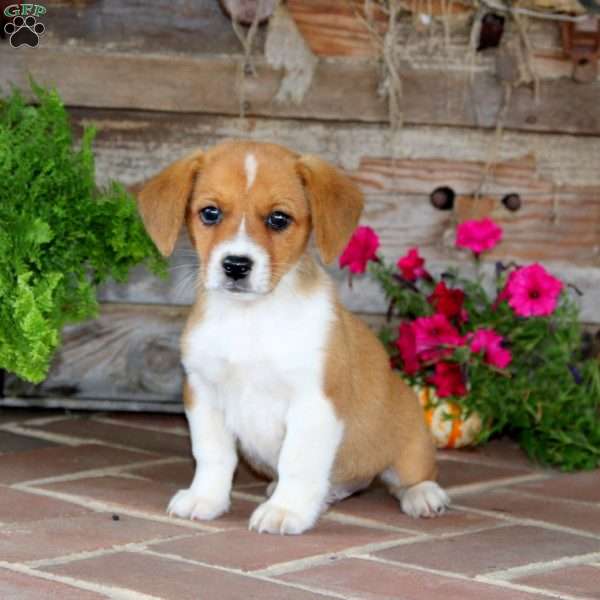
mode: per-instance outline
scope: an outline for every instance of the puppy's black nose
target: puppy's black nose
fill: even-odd
[[[222,263],[224,271],[227,277],[237,281],[246,278],[250,272],[253,264],[253,262],[249,257],[229,255],[224,258]]]

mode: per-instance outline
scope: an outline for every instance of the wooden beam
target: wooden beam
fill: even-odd
[[[182,378],[179,355],[179,338],[187,313],[187,308],[166,306],[112,305],[104,306],[98,319],[63,328],[63,345],[54,360],[49,377],[40,385],[27,384],[8,374],[5,392],[6,396],[61,396],[67,398],[90,398],[107,400],[157,402],[177,402],[180,397]]]
[[[238,85],[239,55],[164,55],[109,52],[100,49],[42,48],[35,52],[5,52],[0,68],[0,83],[5,92],[12,83],[26,90],[30,74],[40,83],[56,86],[67,104],[73,106],[235,115],[239,114],[241,92]],[[256,59],[257,76],[245,76],[243,81],[246,115],[382,123],[388,122],[388,111],[386,99],[379,95],[379,69],[374,61],[338,60],[319,61],[312,83],[301,104],[274,102],[283,74],[272,68],[262,59]],[[502,85],[492,72],[475,73],[471,82],[467,70],[444,70],[442,66],[426,69],[418,69],[405,62],[401,67],[403,82],[402,107],[405,123],[493,128],[502,109],[504,93]],[[539,104],[530,89],[521,87],[514,90],[504,124],[504,129],[600,135],[600,82],[582,85],[565,78],[541,81]]]
[[[56,356],[49,376],[43,383],[35,386],[19,380],[11,374],[7,375],[5,394],[10,406],[20,405],[18,398],[33,398],[50,397],[56,400],[51,406],[77,407],[76,401],[90,402],[90,406],[106,409],[111,407],[126,408],[140,402],[143,410],[169,410],[180,404],[183,373],[180,364],[179,337],[189,311],[187,307],[106,304],[102,306],[100,318],[64,328],[62,346]],[[383,323],[383,317],[379,315],[366,315],[365,321],[375,330]]]
[[[449,185],[460,195],[473,195],[481,185],[487,161],[494,153],[495,134],[454,128],[405,127],[394,140],[380,126],[308,123],[280,120],[243,120],[207,116],[79,110],[73,112],[78,129],[84,124],[92,124],[99,130],[95,146],[99,181],[105,182],[114,177],[129,185],[145,179],[188,152],[235,136],[280,142],[302,152],[319,154],[346,169],[362,186],[367,202],[363,221],[374,226],[382,237],[383,251],[392,260],[414,245],[421,247],[428,260],[442,269],[449,262],[467,266],[469,258],[453,249],[454,215],[433,209],[428,196],[436,186]],[[497,150],[503,161],[488,173],[482,191],[494,200],[493,215],[505,228],[505,242],[490,259],[541,260],[557,274],[586,292],[582,300],[585,318],[591,322],[600,322],[600,311],[593,299],[600,291],[600,172],[597,158],[600,154],[600,138],[526,134],[506,134]],[[125,286],[110,284],[102,289],[101,296],[105,301],[188,304],[193,300],[193,274],[196,264],[185,236],[171,262],[170,280],[164,282],[148,275],[142,268],[135,271]],[[386,310],[378,289],[358,283],[344,299],[354,310],[373,312]],[[524,204],[518,213],[507,212],[500,201],[504,194],[519,192]],[[342,282],[343,274],[332,271]]]

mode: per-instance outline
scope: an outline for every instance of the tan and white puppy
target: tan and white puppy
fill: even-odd
[[[168,512],[183,518],[213,519],[229,510],[232,480],[238,460],[236,447],[255,468],[273,478],[270,497],[253,512],[249,527],[263,533],[299,534],[312,527],[328,504],[366,486],[378,475],[401,502],[402,509],[413,517],[438,515],[444,511],[449,498],[435,482],[435,452],[415,395],[390,368],[386,351],[366,326],[340,305],[332,282],[306,251],[311,231],[322,259],[329,263],[342,251],[357,224],[363,207],[362,194],[346,176],[316,156],[302,156],[274,144],[232,141],[181,159],[150,180],[139,194],[139,209],[149,234],[164,255],[170,255],[184,221],[199,257],[201,286],[182,337],[182,360],[187,377],[184,399],[197,469],[190,487],[172,497]]]

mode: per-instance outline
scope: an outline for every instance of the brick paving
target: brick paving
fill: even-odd
[[[600,599],[600,471],[571,475],[535,468],[510,441],[500,440],[476,450],[440,452],[440,480],[453,498],[453,509],[441,519],[412,520],[401,513],[397,503],[379,485],[332,507],[313,531],[297,538],[260,535],[246,529],[251,512],[264,495],[266,484],[242,467],[236,476],[231,513],[211,522],[192,522],[168,517],[164,512],[171,494],[189,483],[193,470],[185,421],[180,416],[109,414],[91,415],[0,409],[0,600],[89,599],[93,598],[186,600],[287,599],[332,598],[378,600],[505,600],[563,598],[567,600]]]

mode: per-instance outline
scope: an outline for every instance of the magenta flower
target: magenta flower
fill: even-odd
[[[491,219],[486,217],[480,220],[474,220],[466,221],[458,225],[457,229],[456,242],[457,247],[469,249],[478,257],[482,252],[493,248],[501,241],[503,233],[502,229]]]
[[[405,280],[413,282],[420,278],[429,276],[427,272],[424,268],[425,261],[419,254],[418,250],[416,247],[409,249],[408,253],[397,261],[397,266]]]
[[[435,386],[438,397],[442,398],[450,396],[463,396],[467,394],[467,389],[461,369],[460,365],[454,363],[442,362],[435,364],[435,374],[427,379],[427,382]]]
[[[454,326],[450,322],[446,316],[442,314],[436,314],[430,317],[422,317],[415,320],[413,324],[415,340],[415,349],[419,358],[426,361],[436,360],[442,357],[452,353],[452,347],[457,347],[463,345],[465,341]]]
[[[371,260],[376,260],[376,253],[380,243],[379,238],[373,229],[367,226],[361,226],[356,229],[342,254],[339,259],[339,264],[340,268],[348,267],[352,273],[359,274],[364,273],[366,268],[367,263]]]
[[[475,353],[484,353],[485,357],[485,361],[489,364],[502,369],[506,368],[512,362],[512,356],[510,351],[503,347],[503,337],[491,329],[478,329],[470,338],[470,348]]]
[[[412,324],[404,322],[399,326],[399,334],[396,342],[396,346],[399,352],[402,362],[404,372],[408,375],[414,375],[420,368],[420,363],[417,356],[414,328]]]
[[[538,262],[526,267],[519,268],[511,273],[504,289],[500,295],[500,299],[506,299],[517,315],[524,317],[545,316],[551,315],[557,307],[559,297],[563,289],[564,285],[561,281],[550,274]]]

